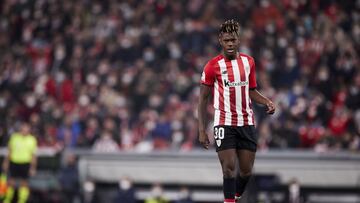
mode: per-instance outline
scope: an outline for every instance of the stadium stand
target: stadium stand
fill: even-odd
[[[196,117],[195,112],[200,74],[205,62],[219,50],[216,34],[219,25],[224,19],[235,18],[242,24],[242,42],[241,51],[251,54],[256,60],[259,89],[276,102],[278,109],[274,119],[266,118],[259,107],[255,106],[260,137],[260,151],[272,148],[309,148],[321,151],[342,149],[359,150],[359,131],[360,127],[359,94],[360,77],[359,72],[359,1],[303,1],[285,0],[273,1],[265,0],[244,2],[228,1],[151,1],[132,0],[119,2],[110,0],[98,1],[14,1],[4,0],[1,5],[0,50],[1,60],[0,95],[1,142],[3,146],[19,120],[30,120],[41,146],[51,146],[60,148],[91,147],[104,131],[111,134],[122,150],[133,150],[139,145],[150,142],[152,148],[190,150],[197,147]]]

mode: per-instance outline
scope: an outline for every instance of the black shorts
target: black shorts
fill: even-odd
[[[10,176],[11,178],[24,179],[28,179],[29,177],[30,164],[29,163],[23,164],[15,164],[17,163],[10,162],[10,168],[9,166],[10,172]]]
[[[222,150],[231,149],[246,149],[251,151],[256,152],[257,146],[257,140],[258,138],[255,127],[253,125],[243,126],[225,126],[219,125],[221,126],[215,126],[214,129],[214,134],[216,150],[217,152]]]

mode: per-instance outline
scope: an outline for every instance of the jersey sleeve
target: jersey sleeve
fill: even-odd
[[[251,89],[255,89],[257,87],[256,76],[255,63],[253,58],[251,56],[250,58],[250,62],[249,60],[250,66],[249,82],[249,88]]]
[[[200,83],[205,85],[212,86],[214,85],[215,79],[215,74],[214,67],[213,63],[209,62],[205,65],[203,72],[202,73],[202,74]]]

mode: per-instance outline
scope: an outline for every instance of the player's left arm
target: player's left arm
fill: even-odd
[[[37,142],[35,138],[34,139],[34,144],[32,152],[32,159],[30,165],[30,175],[33,176],[36,174],[37,164]]]
[[[255,63],[253,58],[251,57],[249,57],[249,62],[251,69],[250,68],[249,81],[249,95],[251,100],[259,104],[264,105],[267,107],[267,111],[265,111],[269,114],[273,114],[275,111],[275,106],[272,101],[260,93],[256,88],[257,87],[256,78]]]
[[[14,148],[15,142],[15,138],[14,138],[16,133],[12,133],[8,142],[7,147],[8,152],[7,154],[4,158],[2,166],[3,173],[7,174],[7,173],[9,169],[11,159],[12,155],[12,152]]]
[[[259,104],[265,105],[267,107],[267,111],[265,111],[269,114],[271,114],[275,113],[275,106],[272,101],[260,93],[259,91],[255,89],[251,89],[250,91],[249,89],[249,95],[252,101],[254,101]]]
[[[35,153],[32,157],[30,168],[30,175],[33,176],[36,174],[37,164],[37,157]]]

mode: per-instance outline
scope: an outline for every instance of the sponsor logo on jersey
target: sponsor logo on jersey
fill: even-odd
[[[231,87],[240,86],[244,86],[248,85],[248,81],[238,81],[230,82],[230,81],[225,79],[224,81],[225,87]]]

